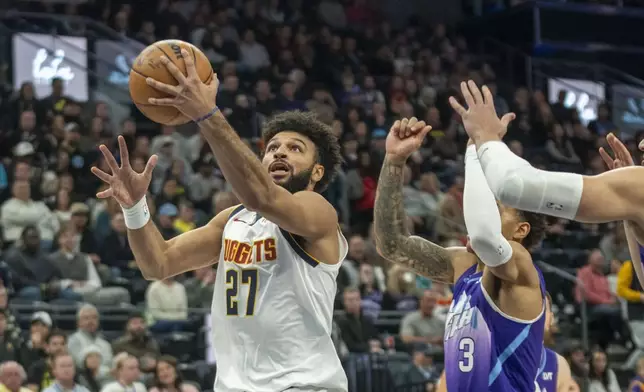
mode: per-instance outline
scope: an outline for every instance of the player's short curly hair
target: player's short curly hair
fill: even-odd
[[[548,224],[548,220],[545,215],[531,212],[517,210],[520,219],[530,224],[530,233],[523,239],[522,244],[527,250],[531,250],[539,246],[546,235],[546,231]]]
[[[324,174],[322,178],[315,186],[314,190],[318,192],[324,191],[339,171],[343,160],[340,147],[338,140],[332,131],[331,127],[318,120],[314,114],[309,112],[295,111],[288,111],[277,115],[268,120],[263,127],[262,134],[262,139],[264,146],[278,133],[286,131],[296,132],[312,140],[317,150],[316,162],[324,167]]]

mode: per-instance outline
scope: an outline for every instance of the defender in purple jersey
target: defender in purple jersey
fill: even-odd
[[[570,367],[563,357],[551,349],[544,347],[539,372],[537,379],[537,383],[539,387],[538,392],[579,392],[579,387],[572,377]],[[544,339],[551,335],[555,323],[555,319],[551,308],[552,304],[552,300],[549,294],[547,294],[546,309],[545,332]]]
[[[543,350],[545,292],[543,278],[527,250],[541,241],[546,225],[544,217],[533,213],[526,213],[498,204],[488,185],[473,145],[469,145],[465,154],[464,217],[470,240],[467,248],[444,248],[422,238],[410,235],[407,228],[403,205],[403,181],[406,159],[423,144],[425,124],[413,118],[397,121],[392,127],[386,141],[386,156],[379,181],[374,212],[376,242],[380,254],[390,261],[400,264],[434,280],[455,284],[454,299],[447,317],[444,340],[447,390],[451,392],[489,391],[494,392],[536,392],[536,379]]]

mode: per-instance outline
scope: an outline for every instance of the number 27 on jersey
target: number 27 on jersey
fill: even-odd
[[[244,269],[240,270],[232,268],[227,270],[225,274],[226,290],[226,314],[229,316],[240,316],[239,305],[239,297],[242,290],[246,286],[248,290],[248,294],[246,298],[246,304],[245,311],[240,315],[245,316],[253,316],[255,311],[257,293],[259,288],[259,271],[255,268]]]

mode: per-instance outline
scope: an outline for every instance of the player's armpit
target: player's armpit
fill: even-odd
[[[540,282],[539,277],[531,256],[529,252],[520,244],[513,241],[508,241],[512,250],[512,255],[508,261],[498,266],[487,266],[489,271],[496,277],[504,282],[508,282],[528,287],[540,287]]]
[[[223,231],[229,216],[236,206],[227,209],[219,213],[205,226],[192,230],[166,241],[160,235],[153,223],[148,223],[143,229],[128,232],[130,243],[137,263],[144,277],[151,280],[160,280],[192,270],[214,264],[218,261],[221,248]]]
[[[252,209],[287,232],[308,240],[316,240],[331,234],[335,235],[338,229],[338,218],[337,213],[331,204],[319,193],[311,191],[304,191],[292,193],[278,185],[274,185],[273,193],[266,202],[262,203]],[[244,207],[251,209],[249,205]]]

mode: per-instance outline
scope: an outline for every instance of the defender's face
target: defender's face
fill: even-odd
[[[285,131],[277,134],[267,143],[262,163],[269,173],[275,183],[293,192],[310,189],[321,179],[324,173],[324,168],[320,165],[315,163],[317,151],[316,147],[310,139],[298,133],[289,131]]]

